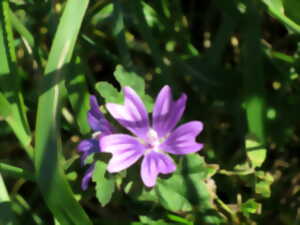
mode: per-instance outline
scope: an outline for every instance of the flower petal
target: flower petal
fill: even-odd
[[[113,132],[113,128],[112,127],[101,112],[99,108],[99,105],[95,96],[91,96],[90,99],[90,103],[91,107],[89,111],[88,112],[88,122],[91,128],[95,131],[100,131],[105,133],[109,133],[109,134]]]
[[[108,152],[113,154],[113,155],[108,164],[107,170],[111,173],[119,172],[129,167],[133,164],[144,154],[145,148],[137,139],[129,135],[123,134],[113,134],[105,136],[100,139],[100,147],[102,150],[102,152]]]
[[[94,169],[94,164],[92,164],[87,170],[82,180],[81,184],[81,188],[84,190],[86,190],[87,189],[93,173]]]
[[[171,90],[169,86],[164,86],[158,95],[156,99],[153,111],[152,117],[153,123],[153,127],[156,131],[157,132],[159,137],[163,137],[175,127],[177,123],[181,118],[185,108],[187,97],[185,94],[182,94],[180,98],[176,101],[174,102],[172,98],[172,95]]]
[[[141,169],[141,176],[144,184],[148,187],[153,187],[156,183],[157,176],[161,173],[164,174],[168,174],[173,172],[176,170],[176,166],[174,163],[172,158],[166,154],[158,152],[153,151],[147,154],[146,154],[142,162]]]
[[[203,144],[201,143],[196,143],[195,139],[199,133],[203,130],[203,123],[199,121],[193,121],[184,124],[175,129],[175,131],[171,133],[171,135],[167,138],[165,142],[160,145],[160,148],[167,152],[174,154],[180,155],[181,154],[187,154],[199,151],[203,148]]]
[[[89,155],[93,153],[100,152],[99,143],[100,142],[96,139],[84,139],[86,140],[82,140],[77,147],[78,151],[83,153],[81,157],[81,164],[84,165],[84,161],[88,156]]]
[[[106,104],[106,106],[111,115],[123,126],[137,136],[141,138],[145,138],[149,129],[149,122],[147,112],[145,107],[142,101],[135,91],[129,87],[124,87],[124,96],[125,98],[124,105],[115,104],[111,103]]]

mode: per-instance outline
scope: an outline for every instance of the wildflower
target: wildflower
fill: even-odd
[[[91,108],[88,112],[88,122],[90,126],[94,132],[91,139],[86,139],[81,141],[78,146],[78,151],[83,153],[81,157],[81,164],[84,165],[84,162],[87,157],[91,154],[96,153],[101,151],[100,147],[99,146],[99,139],[100,139],[106,135],[112,134],[113,132],[113,128],[110,124],[105,118],[103,114],[100,112],[99,107],[97,100],[95,96],[91,96],[90,99],[90,104]],[[94,168],[94,164],[90,165],[85,174],[82,180],[81,186],[83,190],[86,190],[91,179]]]
[[[119,172],[131,166],[142,157],[141,170],[141,177],[144,184],[148,187],[153,187],[156,183],[157,176],[160,174],[168,174],[176,171],[176,166],[173,160],[167,153],[178,155],[187,154],[196,152],[203,148],[203,144],[195,142],[196,136],[203,130],[203,124],[199,121],[194,121],[186,123],[174,129],[177,123],[181,118],[185,108],[187,97],[184,93],[177,101],[173,101],[170,86],[165,86],[157,96],[152,115],[152,125],[151,127],[146,109],[142,101],[135,91],[129,87],[124,87],[124,96],[125,98],[124,105],[109,103],[106,106],[109,112],[120,124],[131,132],[134,136],[123,134],[113,134],[104,136],[100,141],[100,146],[103,152],[108,152],[113,154],[108,164],[107,170],[111,173]]]

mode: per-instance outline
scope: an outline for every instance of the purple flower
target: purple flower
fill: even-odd
[[[135,91],[129,87],[124,87],[124,92],[125,100],[124,105],[109,103],[106,106],[111,115],[124,127],[128,129],[134,136],[123,134],[112,134],[101,138],[100,143],[102,151],[112,153],[112,157],[108,164],[107,170],[112,173],[118,172],[131,166],[142,157],[141,172],[141,176],[143,181],[146,186],[151,187],[155,185],[158,174],[168,174],[176,171],[176,166],[173,160],[168,154],[169,153],[177,155],[193,153],[198,151],[203,148],[203,144],[195,142],[196,136],[203,130],[203,124],[199,121],[194,121],[186,123],[174,129],[177,123],[181,118],[184,111],[187,98],[184,93],[176,102],[172,98],[171,90],[169,86],[165,86],[159,93],[155,103],[152,115],[152,125],[151,127],[146,109],[142,101]]]
[[[88,112],[88,122],[90,126],[94,132],[93,137],[90,139],[86,139],[81,141],[78,146],[78,151],[82,153],[81,158],[81,164],[84,165],[84,161],[89,155],[93,153],[99,152],[101,151],[99,145],[99,140],[106,135],[112,134],[113,132],[113,128],[110,124],[105,118],[104,116],[99,109],[99,106],[97,100],[95,96],[91,96],[90,99],[90,104],[91,108]],[[81,186],[83,190],[86,190],[91,179],[94,168],[94,162],[88,169],[85,174],[82,180]]]

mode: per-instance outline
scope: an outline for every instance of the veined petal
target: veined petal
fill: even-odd
[[[145,138],[149,129],[149,122],[147,112],[145,107],[142,101],[135,91],[129,87],[124,87],[124,96],[125,98],[124,105],[115,104],[111,103],[106,104],[106,106],[111,115],[123,126],[137,136],[141,138]]]
[[[95,131],[100,131],[106,133],[112,133],[113,131],[113,129],[109,122],[106,120],[104,116],[101,112],[99,108],[99,105],[95,96],[91,96],[90,99],[90,105],[91,107],[89,111],[88,112],[88,122],[91,128]]]
[[[105,136],[100,139],[100,147],[103,152],[109,152],[113,155],[108,164],[107,170],[111,173],[119,172],[129,167],[133,164],[144,154],[145,148],[136,138],[129,135],[123,134],[113,134]]]
[[[86,190],[87,189],[93,173],[94,169],[94,164],[92,164],[87,170],[82,180],[81,184],[81,188],[84,190]]]
[[[185,94],[182,94],[180,98],[176,101],[174,102],[172,98],[172,95],[171,90],[169,86],[164,86],[158,95],[156,99],[152,115],[153,127],[156,131],[157,132],[159,137],[163,137],[175,127],[177,123],[181,118],[185,108],[187,97]]]
[[[144,184],[148,187],[153,187],[156,183],[157,176],[161,173],[164,174],[168,174],[173,172],[176,170],[176,166],[174,163],[172,158],[166,154],[158,152],[152,151],[144,156],[141,167],[141,176]]]
[[[86,140],[82,140],[77,147],[78,151],[83,153],[81,157],[81,163],[83,166],[84,162],[84,161],[87,157],[89,155],[93,153],[100,152],[99,143],[100,142],[96,139],[84,139]]]
[[[203,148],[203,144],[201,143],[197,143],[195,139],[199,133],[203,130],[203,123],[199,121],[193,121],[184,124],[175,129],[171,134],[166,140],[165,142],[160,145],[160,148],[167,152],[174,154],[180,155],[181,154],[187,154],[199,151]]]

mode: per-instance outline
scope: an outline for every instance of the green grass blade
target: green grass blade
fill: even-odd
[[[259,142],[265,142],[265,107],[264,84],[264,80],[263,76],[261,46],[260,38],[261,33],[260,28],[261,24],[260,21],[260,17],[257,8],[251,3],[247,4],[248,11],[247,11],[246,18],[248,22],[243,31],[244,45],[242,51],[244,67],[244,86],[246,97],[246,104],[245,104],[248,123],[248,129],[251,134],[258,138]]]
[[[4,173],[2,174],[18,178],[23,178],[27,180],[34,181],[35,179],[34,175],[32,173],[21,168],[10,165],[4,163],[0,163],[0,173]]]
[[[295,32],[298,33],[300,33],[300,25],[295,22],[285,15],[284,12],[283,6],[281,2],[282,1],[266,0],[262,0],[262,2],[266,5],[268,13],[277,19],[277,20],[285,25]]]
[[[247,25],[245,25],[243,33],[244,43],[242,51],[244,70],[244,88],[246,96],[245,103],[246,114],[248,125],[248,132],[245,138],[245,145],[248,158],[253,168],[260,167],[265,160],[267,152],[265,147],[266,141],[265,129],[266,109],[266,105],[264,84],[263,63],[261,43],[261,29],[260,31],[261,24],[259,11],[257,5],[254,3],[249,2],[247,5],[247,12],[245,15],[247,21]]]
[[[13,35],[12,31],[11,22],[9,18],[9,6],[8,1],[1,1],[0,24],[0,88],[2,91],[3,95],[9,103],[10,111],[11,112],[9,117],[6,117],[6,120],[27,152],[31,158],[33,154],[32,149],[30,145],[31,141],[31,136],[29,127],[27,119],[25,106],[23,101],[23,97],[19,87],[19,77],[17,76],[16,61],[16,57],[15,52]]]
[[[151,55],[157,67],[160,68],[161,72],[164,76],[167,76],[168,72],[166,66],[163,61],[162,54],[156,40],[155,39],[150,28],[149,27],[146,21],[145,16],[143,10],[142,1],[140,0],[133,0],[132,2],[131,0],[132,7],[132,11],[135,15],[135,17],[137,24],[137,28],[139,32],[143,38],[147,43],[149,46],[151,51]],[[168,79],[170,78],[169,76]]]
[[[0,212],[0,224],[7,225],[12,225],[16,224],[15,218],[16,219],[11,207],[10,200],[5,184],[1,174],[0,172]]]
[[[68,0],[59,23],[51,49],[45,71],[42,94],[40,95],[38,105],[36,129],[36,145],[35,158],[36,176],[37,182],[42,193],[46,203],[52,212],[55,218],[63,225],[89,225],[91,222],[86,214],[79,204],[75,199],[70,186],[68,183],[61,164],[64,160],[61,153],[60,127],[59,126],[60,114],[60,100],[62,92],[62,86],[65,75],[64,66],[70,62],[74,47],[89,0]]]
[[[133,66],[132,63],[130,54],[127,43],[126,42],[125,36],[124,17],[122,6],[122,5],[119,0],[114,0],[113,3],[114,26],[113,27],[113,35],[115,36],[120,56],[122,63],[125,68],[129,69]]]
[[[10,11],[8,11],[11,22],[14,29],[23,37],[30,47],[33,47],[35,44],[34,38],[32,34],[30,32],[22,23],[17,16],[13,13],[11,9],[8,10]]]
[[[85,135],[91,130],[87,121],[87,113],[90,107],[89,100],[89,96],[88,87],[85,75],[85,69],[83,65],[80,57],[78,55],[72,62],[70,67],[71,67],[70,73],[67,76],[66,82],[66,86],[68,94],[68,97],[75,115],[75,118],[81,134]]]

